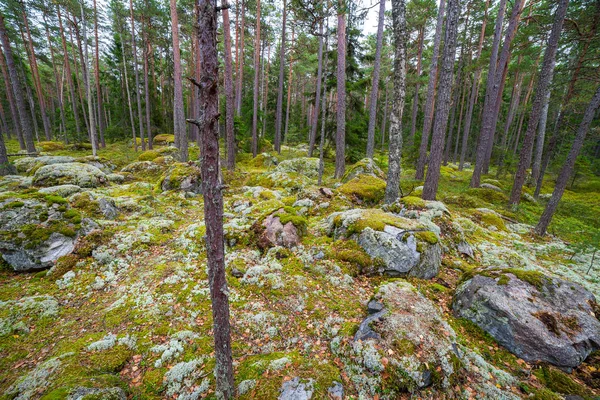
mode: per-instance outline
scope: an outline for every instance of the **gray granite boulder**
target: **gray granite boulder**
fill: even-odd
[[[105,184],[107,181],[106,174],[99,169],[92,165],[74,162],[72,163],[66,163],[46,165],[37,169],[34,175],[33,182],[35,186],[47,187],[67,184],[71,184],[86,188],[93,188]]]
[[[293,378],[293,379],[283,382],[278,400],[308,400],[312,398],[314,381],[313,379],[309,379],[304,382],[298,377]]]
[[[169,168],[161,178],[160,183],[160,187],[162,191],[168,191],[173,190],[193,193],[198,194],[202,193],[201,169],[193,162],[189,162],[187,163],[175,163]]]
[[[514,273],[506,273],[496,270],[496,274],[486,271],[485,275],[477,275],[465,282],[457,289],[452,307],[456,315],[470,320],[487,332],[511,352],[529,362],[547,362],[568,370],[581,364],[591,352],[600,348],[600,323],[595,314],[597,307],[594,296],[579,285],[556,278],[549,278],[539,273],[530,271],[517,273],[523,278],[519,279]]]

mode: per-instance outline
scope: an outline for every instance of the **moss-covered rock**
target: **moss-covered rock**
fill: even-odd
[[[67,163],[71,163],[75,161],[75,158],[70,156],[42,156],[38,157],[26,157],[18,158],[13,162],[18,172],[27,174],[28,175],[32,175],[38,169],[43,166],[48,165]]]
[[[164,159],[158,162],[158,158],[153,161],[140,161],[129,164],[121,169],[121,172],[127,174],[132,178],[152,183],[156,182],[159,177],[164,174],[169,167],[170,163],[168,160]]]
[[[44,187],[71,184],[86,188],[96,187],[105,184],[107,181],[105,173],[93,165],[75,162],[71,163],[65,163],[46,165],[37,169],[32,180],[34,185]]]
[[[385,181],[372,175],[359,175],[341,186],[340,186],[338,190],[352,199],[359,204],[364,203],[372,205],[381,201],[384,197],[386,185]]]
[[[186,163],[177,163],[172,165],[161,178],[159,182],[160,190],[164,191],[175,190],[194,193],[198,194],[202,192],[201,181],[201,172],[196,163],[192,162]]]
[[[153,144],[170,146],[171,145],[175,142],[175,138],[173,134],[160,134],[153,137]]]
[[[342,179],[343,183],[349,182],[360,175],[367,175],[375,177],[380,179],[385,180],[385,175],[381,169],[377,166],[373,160],[368,158],[365,158],[348,167]]]

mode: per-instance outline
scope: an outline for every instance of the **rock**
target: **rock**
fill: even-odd
[[[97,202],[100,210],[106,219],[115,219],[119,215],[119,211],[116,206],[114,200],[110,198],[101,198],[97,200]]]
[[[383,273],[390,276],[399,277],[412,276],[425,279],[436,277],[441,264],[442,250],[437,235],[421,222],[404,218],[376,209],[354,209],[348,211],[333,213],[325,220],[326,232],[335,239],[342,238],[354,239],[371,257],[379,261],[377,269],[363,272],[370,275]]]
[[[74,249],[77,238],[82,234],[81,229],[82,222],[80,213],[70,210],[66,204],[47,201],[31,198],[24,199],[14,198],[8,198],[0,201],[0,225],[2,229],[0,233],[0,252],[5,261],[16,271],[22,272],[42,269],[51,267],[58,258],[71,253]]]
[[[54,186],[49,187],[40,189],[39,193],[45,194],[56,195],[63,197],[68,197],[72,195],[81,191],[82,190],[80,186],[69,184]]]
[[[474,255],[472,247],[464,240],[463,240],[458,243],[457,248],[458,252],[467,256],[471,258],[472,259],[474,259]]]
[[[334,194],[332,190],[328,188],[322,187],[323,188],[319,188],[320,193],[324,196],[328,198],[334,197],[333,196]]]
[[[175,142],[174,135],[172,134],[161,134],[154,136],[153,141],[154,144],[161,145],[170,145],[174,143]]]
[[[360,175],[369,175],[380,179],[385,180],[386,177],[382,170],[377,166],[373,160],[368,158],[365,158],[350,166],[347,170],[342,179],[342,183],[348,182],[352,180]]]
[[[32,186],[32,177],[23,176],[19,175],[7,175],[3,176],[0,176],[0,192],[8,191],[12,191],[20,189],[24,189],[28,188]]]
[[[151,182],[155,182],[168,168],[168,162],[166,161],[159,163],[152,161],[140,161],[129,164],[120,170],[121,172],[131,174],[131,176],[137,179],[146,181]]]
[[[300,243],[301,231],[292,221],[282,222],[281,219],[285,215],[282,209],[268,216],[262,223],[263,230],[259,239],[259,247],[264,248],[275,246],[281,246],[289,248],[295,247]]]
[[[379,312],[383,310],[383,305],[382,303],[375,300],[371,300],[367,305],[367,310],[369,314],[373,314]]]
[[[489,183],[482,183],[480,186],[480,188],[489,189],[499,192],[502,192],[502,189],[499,187]]]
[[[39,168],[43,166],[48,165],[67,163],[71,163],[75,161],[75,157],[65,156],[41,156],[39,157],[25,157],[19,158],[14,161],[14,164],[18,172],[23,173],[29,175],[35,172]]]
[[[242,278],[244,275],[244,273],[238,269],[234,267],[231,270],[231,275],[237,278]]]
[[[328,394],[330,399],[333,400],[343,400],[344,396],[344,391],[343,386],[341,383],[337,382],[333,382],[332,386],[328,388]]]
[[[100,169],[88,164],[74,162],[72,163],[66,163],[46,165],[38,169],[34,174],[33,183],[36,186],[41,186],[45,187],[69,184],[77,185],[84,188],[90,188],[99,186],[107,182],[106,175]]]
[[[177,163],[172,165],[163,176],[160,181],[160,187],[162,191],[167,191],[174,190],[198,194],[202,193],[201,176],[200,168],[193,162],[186,163]]]
[[[119,184],[124,182],[125,178],[125,176],[121,174],[113,173],[106,175],[107,180],[110,182]]]
[[[302,158],[297,158],[283,161],[278,164],[274,171],[282,173],[295,173],[313,179],[318,177],[319,158],[300,157]]]
[[[379,202],[383,199],[385,193],[386,183],[384,180],[372,175],[358,175],[358,176],[340,186],[338,190],[356,203],[361,204],[365,203],[370,204],[375,204]]]
[[[106,174],[109,174],[116,169],[116,166],[109,160],[105,158],[91,155],[83,157],[76,159],[77,162],[83,163],[94,166],[99,169]]]
[[[298,376],[292,379],[284,382],[283,383],[280,390],[279,400],[308,400],[312,398],[314,380],[309,378],[308,382],[302,382]]]
[[[370,316],[363,321],[362,328],[367,320],[374,335],[366,336],[355,336],[355,341],[375,340],[379,349],[392,349],[392,352],[386,352],[385,356],[388,360],[387,372],[394,377],[397,387],[412,393],[434,384],[446,388],[451,385],[451,377],[459,372],[461,355],[456,344],[457,337],[454,331],[442,317],[437,307],[408,282],[397,281],[381,286],[374,299],[384,304],[384,310]]]
[[[593,295],[579,285],[556,278],[549,278],[537,272],[510,270],[516,274],[496,270],[488,271],[486,276],[480,274],[465,282],[457,289],[453,305],[454,313],[473,322],[487,332],[511,352],[529,362],[547,362],[565,369],[574,368],[581,364],[592,351],[600,348],[600,322],[594,315],[597,306]]]
[[[372,329],[371,324],[375,322],[380,321],[387,313],[387,311],[382,309],[381,311],[375,313],[370,315],[363,320],[360,325],[354,337],[354,341],[362,341],[370,339],[374,339],[378,340],[382,338],[377,332]]]
[[[66,400],[85,400],[92,399],[115,400],[126,400],[127,396],[123,389],[118,387],[108,388],[96,388],[78,387],[73,389]]]

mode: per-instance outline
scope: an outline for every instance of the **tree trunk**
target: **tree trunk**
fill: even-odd
[[[8,159],[7,152],[4,141],[3,135],[0,133],[0,176],[2,176],[16,173],[16,170],[13,165],[11,165]]]
[[[258,124],[259,88],[260,68],[260,61],[261,35],[260,31],[261,27],[260,14],[260,0],[256,0],[256,24],[255,31],[254,54],[254,81],[253,104],[252,136],[252,151],[253,157],[256,157],[258,150],[258,138],[257,134]]]
[[[88,108],[90,129],[90,135],[92,148],[92,152],[93,156],[97,156],[98,143],[97,140],[98,139],[96,131],[95,120],[95,115],[92,97],[91,76],[89,69],[89,55],[88,51],[87,28],[84,12],[83,4],[80,5],[83,28],[84,50],[85,57],[84,61],[85,65],[85,69],[87,70],[86,77],[86,88],[88,104]]]
[[[338,58],[337,67],[337,117],[336,148],[335,171],[334,177],[338,179],[344,175],[345,169],[345,153],[346,97],[346,21],[345,17],[346,7],[344,0],[338,0],[337,31],[338,38],[337,41],[337,54]]]
[[[510,197],[510,204],[514,206],[518,205],[520,201],[522,188],[526,177],[526,170],[531,162],[533,142],[535,134],[541,115],[543,104],[548,91],[553,74],[558,43],[567,9],[569,0],[560,0],[557,10],[545,53],[539,80],[536,87],[535,96],[526,131],[519,161]]]
[[[14,127],[19,144],[21,150],[26,150],[26,146],[24,141],[22,128],[20,122],[20,117],[17,104],[14,95],[13,89],[11,85],[11,81],[6,64],[4,60],[4,53],[2,50],[2,46],[0,46],[0,67],[2,70],[3,77],[5,84],[7,97]]]
[[[544,145],[547,121],[549,105],[550,95],[550,91],[549,89],[545,98],[538,127],[537,140],[536,138],[535,149],[533,159],[532,169],[530,181],[531,184],[535,184],[537,182],[541,168],[542,156]]]
[[[86,128],[88,140],[91,142],[89,119],[86,111],[85,86],[87,70],[84,60],[80,34],[79,33],[79,28],[75,21],[75,16],[72,14],[72,27],[70,30],[70,36],[71,46],[73,50],[73,57],[75,69],[75,74],[80,104],[81,102],[81,110]],[[79,77],[78,58],[81,66],[81,81]],[[76,39],[73,38],[73,32],[75,32]],[[83,82],[83,85],[80,83]]]
[[[515,81],[512,92],[511,98],[511,102],[505,124],[503,136],[501,144],[501,153],[498,162],[496,177],[500,177],[503,165],[504,165],[505,153],[508,151],[507,146],[510,128],[514,119],[520,100],[522,89],[523,74],[517,71],[517,76],[515,77]]]
[[[106,146],[104,137],[105,123],[103,116],[103,110],[102,93],[100,79],[99,51],[98,21],[98,16],[96,0],[93,0],[94,14],[94,24],[95,46],[95,74],[97,102],[98,123],[99,133],[100,145],[103,149]]]
[[[222,3],[223,29],[224,45],[225,71],[224,79],[226,108],[226,137],[227,159],[227,169],[234,170],[235,166],[235,145],[234,122],[234,105],[233,80],[230,25],[229,14],[227,0],[223,0]]]
[[[375,129],[377,113],[377,98],[379,91],[379,80],[381,59],[381,55],[383,43],[384,15],[385,17],[385,1],[380,1],[378,26],[376,48],[375,58],[373,68],[373,72],[369,108],[370,106],[369,114],[368,137],[366,154],[367,158],[373,159],[375,143]]]
[[[498,14],[495,26],[493,42],[488,71],[484,101],[481,126],[476,155],[476,160],[470,184],[471,187],[479,187],[481,176],[491,134],[493,117],[491,114],[494,109],[498,91],[497,92],[496,70],[500,68],[498,65],[498,53],[502,30],[506,5],[506,0],[500,0]],[[513,11],[517,8],[513,6]]]
[[[131,29],[132,35],[131,39],[133,58],[133,65],[135,81],[135,89],[138,112],[138,120],[142,151],[146,150],[142,109],[140,91],[138,68],[137,49],[135,31],[135,24],[133,8],[133,0],[130,0],[130,11]],[[185,141],[186,147],[182,152],[182,147],[178,147],[180,150],[180,155],[181,161],[187,161],[187,141]],[[176,47],[178,55],[179,48]],[[174,74],[176,77],[176,70],[175,68]],[[185,132],[185,128],[182,128],[183,132]],[[175,132],[176,138],[177,136],[177,132]],[[185,138],[185,133],[182,134]],[[175,47],[174,52],[175,54]]]
[[[596,91],[584,114],[583,118],[578,128],[575,139],[557,179],[553,194],[540,218],[535,230],[537,234],[544,235],[558,206],[560,200],[563,194],[569,180],[573,172],[576,160],[583,146],[586,135],[597,110],[600,106],[600,85]]]
[[[44,94],[41,83],[37,62],[37,58],[35,54],[27,15],[24,4],[20,1],[21,12],[27,37],[26,41],[30,63],[30,65],[39,106],[46,140],[50,141],[52,138],[50,125],[46,111],[46,104]]]
[[[201,170],[206,233],[207,260],[212,307],[215,357],[216,398],[232,399],[235,394],[231,348],[228,291],[225,273],[223,219],[223,185],[220,177],[218,123],[219,116],[218,101],[218,73],[216,0],[199,0],[199,42],[201,54],[201,67],[200,92],[202,122],[195,121],[200,124],[201,140]]]
[[[261,115],[262,113],[262,129],[260,137],[264,139],[266,126],[267,117],[266,112],[268,97],[268,88],[270,64],[269,59],[270,61],[270,50],[271,48],[270,45],[267,48],[267,57],[263,59],[263,85]]]
[[[455,53],[458,29],[458,22],[460,11],[460,0],[448,0],[448,5],[444,46],[440,76],[440,82],[434,120],[432,138],[430,158],[422,196],[423,200],[435,200],[437,191],[444,146],[445,133],[447,127],[455,59]]]
[[[239,116],[241,115],[241,107],[243,80],[244,47],[245,25],[245,0],[242,0],[241,11],[242,16],[241,19],[241,26],[239,27],[240,33],[239,55],[236,59],[236,67],[237,71],[236,76],[236,89],[235,94],[236,98],[235,102],[236,106],[236,115]],[[238,50],[238,46],[236,42],[236,53]]]
[[[6,59],[6,64],[15,100],[17,111],[18,111],[20,124],[27,152],[32,153],[36,152],[32,134],[32,126],[31,117],[28,115],[22,89],[15,65],[11,47],[6,30],[4,19],[4,16],[0,12],[0,41],[4,50],[4,55]]]
[[[386,126],[388,115],[388,86],[386,82],[385,89],[384,114],[382,119],[381,134],[381,151],[384,151],[385,140],[386,134]]]
[[[77,140],[79,140],[81,136],[81,130],[77,106],[77,98],[75,94],[75,88],[71,71],[70,67],[69,56],[67,48],[67,44],[64,32],[60,8],[57,4],[57,12],[63,50],[64,61],[64,67],[66,72],[67,84],[69,85],[71,106],[74,117],[76,128]]]
[[[459,171],[463,171],[464,163],[466,158],[468,146],[468,140],[471,128],[471,124],[475,103],[478,96],[479,84],[482,68],[478,67],[474,73],[469,101],[465,118],[465,122],[462,139],[461,152],[459,166]],[[485,32],[487,24],[488,8],[490,0],[486,0],[485,11],[484,18],[482,22],[482,27],[480,33],[477,55],[473,61],[474,64],[480,59],[483,47],[483,43],[485,38]]]
[[[324,146],[325,138],[326,116],[327,109],[326,104],[327,83],[326,80],[326,72],[328,64],[328,45],[329,31],[327,23],[324,48],[325,54],[325,59],[323,65],[324,71],[322,75],[322,87],[323,85],[321,104],[321,129],[319,151],[319,160],[318,181],[318,185],[322,185],[322,178],[324,170]]]
[[[153,137],[151,123],[151,115],[152,105],[150,100],[149,81],[149,58],[151,53],[151,49],[148,37],[149,23],[149,17],[146,16],[145,20],[145,24],[143,33],[144,53],[143,51],[144,59],[144,84],[145,104],[146,124],[147,128],[148,146],[149,149],[153,149]],[[148,9],[148,5],[146,1],[146,9]]]
[[[422,26],[419,31],[419,46],[417,56],[417,68],[416,73],[417,79],[415,87],[415,92],[413,100],[411,123],[411,130],[408,139],[408,147],[412,148],[414,144],[414,139],[416,131],[417,119],[419,103],[419,97],[420,81],[422,62],[422,56],[424,44],[424,38],[425,26]]]
[[[316,139],[316,134],[318,122],[318,116],[319,102],[321,94],[321,88],[323,56],[323,20],[321,20],[319,27],[319,35],[318,40],[319,44],[318,49],[318,63],[316,83],[315,100],[315,111],[310,128],[308,156],[312,157]]]
[[[442,30],[444,23],[444,11],[447,0],[441,0],[438,11],[432,59],[429,74],[429,78],[426,101],[424,111],[424,122],[420,145],[415,177],[416,180],[422,180],[424,176],[425,166],[427,162],[427,152],[432,121],[433,121],[433,114],[435,98],[435,90],[437,79],[437,66],[438,62]]]
[[[282,124],[283,102],[284,79],[285,59],[286,24],[287,14],[287,1],[283,0],[283,14],[282,27],[280,51],[280,63],[279,76],[278,89],[275,127],[274,148],[279,154],[281,151],[281,132]]]
[[[170,0],[170,7],[172,31],[173,52],[174,72],[174,89],[173,110],[174,128],[175,144],[179,151],[179,155],[180,161],[184,162],[188,160],[188,144],[186,132],[183,98],[181,63],[179,40],[179,30],[176,0]]]
[[[406,23],[406,4],[405,0],[392,0],[392,12],[395,56],[394,59],[392,109],[390,116],[390,127],[389,142],[388,169],[384,202],[390,204],[396,201],[399,196],[400,178],[401,172],[402,134],[402,115],[404,106],[406,87],[407,32]]]
[[[291,101],[292,88],[293,70],[293,62],[294,60],[290,51],[290,56],[288,76],[288,82],[286,110],[285,124],[284,133],[284,143],[287,143],[289,125],[289,121]],[[291,44],[290,49],[293,45],[294,39],[294,26],[292,26]]]
[[[59,107],[61,122],[61,128],[64,132],[64,139],[65,143],[68,143],[68,139],[66,129],[66,122],[62,92],[61,87],[61,81],[57,70],[54,50],[51,39],[47,21],[46,16],[46,12],[42,13],[43,21],[46,37],[48,44],[48,48],[50,49],[51,61],[53,69],[53,73],[55,78],[55,84],[57,92],[57,99]]]
[[[122,57],[123,71],[126,91],[127,97],[131,128],[132,130],[132,136],[134,149],[137,153],[138,148],[136,136],[136,130],[134,117],[133,112],[131,97],[128,80],[128,77],[126,65],[125,54],[126,54],[124,44],[121,33],[118,33],[121,39]]]

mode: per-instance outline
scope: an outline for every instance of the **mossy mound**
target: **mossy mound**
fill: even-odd
[[[71,184],[86,188],[96,187],[105,184],[107,181],[105,173],[93,165],[75,162],[71,163],[66,163],[46,165],[37,169],[32,180],[34,185],[44,187]]]
[[[386,183],[381,179],[371,175],[360,175],[339,187],[340,192],[352,198],[356,203],[376,204],[382,200],[385,193]]]
[[[153,137],[153,144],[162,145],[172,145],[175,141],[175,136],[172,134],[160,134]]]
[[[199,166],[193,162],[189,162],[187,163],[176,163],[171,166],[160,179],[158,185],[161,191],[167,191],[174,190],[186,192],[190,192],[198,194],[202,192],[201,172]]]
[[[347,168],[342,180],[343,183],[349,182],[360,175],[368,175],[376,177],[380,179],[385,180],[385,175],[383,172],[372,159],[365,158]]]
[[[50,152],[59,150],[63,150],[67,147],[66,146],[63,142],[48,141],[37,142],[37,147],[39,147],[42,151],[46,152]]]

